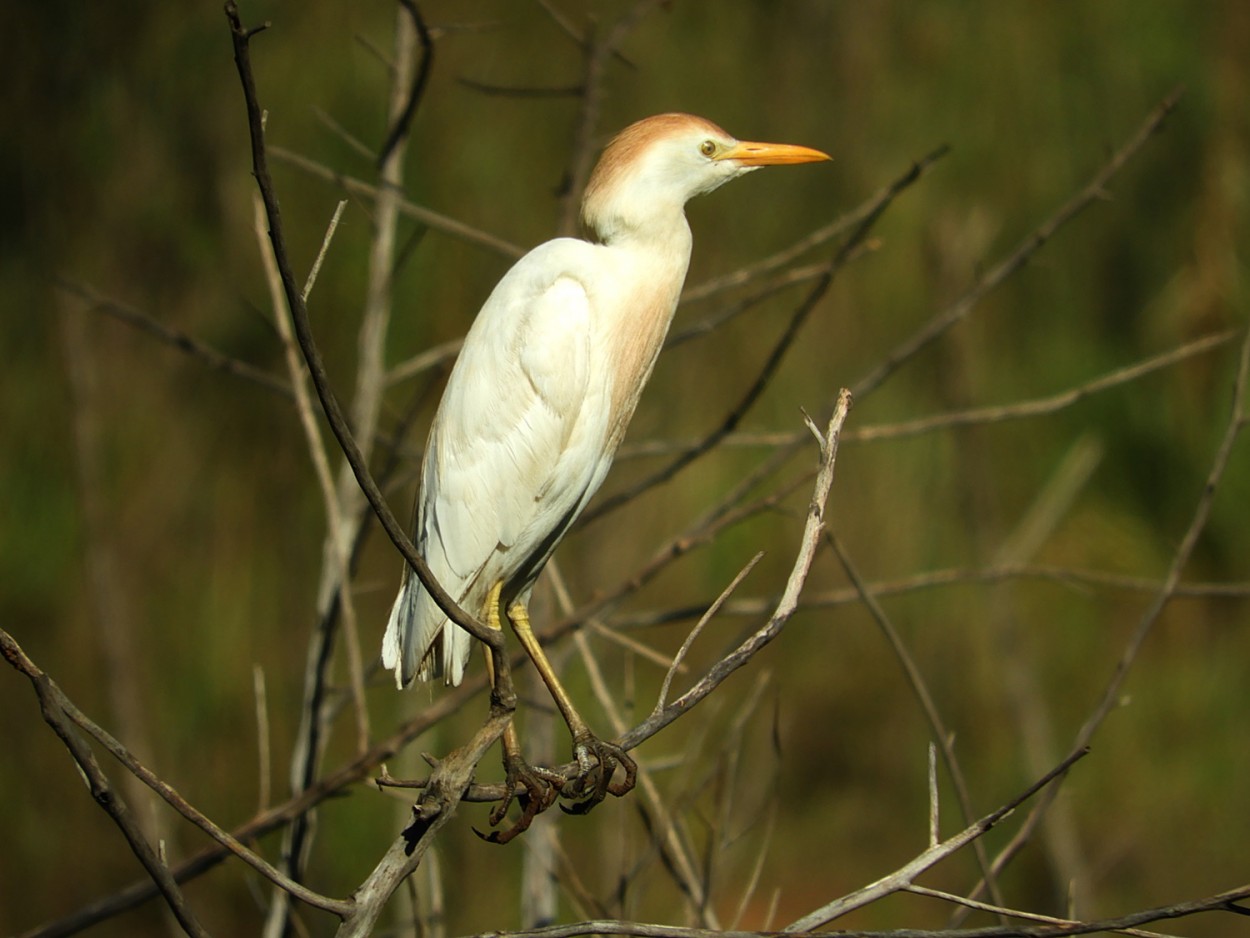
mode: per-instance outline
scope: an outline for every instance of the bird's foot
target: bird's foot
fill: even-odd
[[[473,832],[490,843],[505,844],[529,828],[534,818],[553,804],[565,782],[564,776],[541,767],[531,766],[521,755],[505,755],[505,793],[503,798],[492,810],[489,817],[490,826],[497,827],[504,819],[514,799],[521,808],[521,815],[511,827],[484,834],[475,828]]]
[[[587,733],[574,738],[574,756],[578,765],[578,773],[559,793],[573,801],[570,806],[561,805],[562,810],[571,814],[586,814],[610,794],[619,798],[635,788],[637,772],[636,762],[620,747]],[[624,771],[624,778],[618,782],[614,780],[618,767]]]

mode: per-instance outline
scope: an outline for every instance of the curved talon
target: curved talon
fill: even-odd
[[[474,832],[485,841],[498,844],[505,844],[529,828],[534,818],[547,809],[554,803],[565,781],[564,777],[544,768],[530,766],[522,757],[505,758],[505,794],[489,815],[489,824],[494,828],[503,821],[514,798],[521,808],[521,815],[513,825],[506,829],[485,834],[473,827]],[[524,789],[518,794],[515,790],[518,784]]]
[[[619,798],[635,788],[637,773],[637,764],[621,747],[588,735],[574,741],[574,756],[580,769],[578,775],[559,792],[561,796],[571,799],[575,802],[568,806],[561,804],[561,809],[570,814],[586,814],[603,800],[609,794]],[[620,783],[613,780],[618,766],[624,769],[625,777]]]

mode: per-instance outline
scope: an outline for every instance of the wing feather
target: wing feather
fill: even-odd
[[[607,421],[605,394],[591,391],[592,304],[587,285],[577,274],[579,253],[590,246],[574,241],[554,241],[531,252],[500,281],[469,332],[434,421],[426,449],[417,514],[417,542],[440,583],[472,613],[477,615],[492,584],[515,576],[584,499],[590,480],[600,474],[595,451],[601,447]],[[442,635],[442,667],[450,683],[459,683],[471,646],[469,635],[448,622],[414,577],[406,577],[384,640],[384,663],[395,670],[401,687],[430,668],[426,656]]]

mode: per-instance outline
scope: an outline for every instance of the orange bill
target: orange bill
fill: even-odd
[[[716,156],[716,160],[730,159],[747,166],[786,165],[828,160],[832,158],[823,152],[807,147],[796,145],[743,141],[739,141],[735,145]]]

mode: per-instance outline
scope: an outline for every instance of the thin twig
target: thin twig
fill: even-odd
[[[1105,197],[1112,179],[1160,128],[1181,97],[1183,89],[1178,88],[1169,93],[1125,144],[1110,157],[1085,186],[1023,240],[1014,251],[982,277],[958,299],[894,349],[852,387],[858,399],[874,390],[903,365],[971,312],[981,300],[1018,270],[1062,227],[1095,201]]]
[[[155,888],[162,894],[182,929],[194,938],[208,938],[208,934],[188,905],[167,865],[147,841],[125,802],[114,790],[90,748],[77,733],[71,724],[76,721],[71,714],[77,711],[56,684],[30,659],[7,631],[0,629],[0,652],[13,667],[28,677],[39,700],[43,718],[63,742],[86,780],[92,797],[115,823],[148,873]]]
[[[964,830],[933,847],[928,848],[893,873],[850,894],[827,904],[800,918],[783,929],[785,933],[808,933],[831,921],[878,899],[906,888],[922,873],[981,837],[1007,817],[1022,803],[1049,786],[1058,778],[1064,776],[1074,763],[1088,753],[1085,749],[1069,754],[1058,766],[999,808],[968,826]]]
[[[314,106],[311,109],[313,116],[357,154],[372,163],[377,157],[372,149],[321,108]]]
[[[592,40],[581,30],[549,0],[536,0],[537,3],[561,29],[584,51],[588,51],[591,45]],[[635,67],[633,63],[618,50],[613,50],[612,55],[620,62],[631,68]]]
[[[760,848],[755,853],[755,860],[745,885],[740,892],[738,904],[730,928],[737,929],[752,904],[762,878],[764,869],[770,854],[770,849],[776,829],[778,813],[775,800],[770,806]],[[775,794],[778,788],[771,785],[771,789]]]
[[[644,799],[635,805],[647,829],[651,831],[654,844],[663,861],[662,866],[674,880],[686,902],[687,912],[706,927],[718,928],[720,923],[715,911],[710,905],[707,885],[698,875],[694,853],[687,838],[681,836],[679,812],[667,802],[655,780],[655,772],[644,759],[636,758],[638,784]],[[574,634],[574,641],[585,667],[591,676],[596,698],[609,716],[614,733],[620,735],[626,730],[626,724],[612,695],[608,692],[584,634],[579,631]]]
[[[948,730],[925,680],[898,631],[864,581],[838,538],[830,532],[826,536],[847,576],[882,633],[899,663],[930,727],[933,741],[939,746],[946,769],[955,791],[961,814],[965,824],[971,823],[973,816],[972,802],[966,779],[954,749],[952,733]],[[975,857],[996,904],[1003,904],[984,845],[979,838],[973,842]]]
[[[382,170],[390,163],[392,154],[401,140],[406,139],[414,116],[424,94],[433,65],[433,44],[430,33],[415,0],[397,0],[410,17],[422,50],[421,59],[406,98],[393,120],[391,128],[377,156],[376,165]],[[397,63],[394,68],[396,86],[403,80],[402,72],[407,71]]]
[[[914,164],[901,176],[877,195],[859,223],[833,256],[827,268],[793,312],[787,326],[769,354],[752,384],[719,424],[694,447],[654,473],[627,489],[601,501],[581,517],[579,526],[590,524],[627,503],[652,487],[666,482],[699,458],[717,447],[737,426],[766,388],[810,315],[828,291],[838,271],[846,264],[893,200],[923,174],[925,168],[941,154],[936,150],[923,164]]]
[[[270,740],[267,692],[264,670],[260,664],[254,664],[253,669],[253,686],[255,702],[257,733],[258,797],[258,813],[267,810],[270,805],[271,795]]]
[[[410,0],[402,0],[396,12],[393,59],[389,65],[390,91],[388,114],[394,123],[378,162],[380,188],[374,207],[365,302],[358,333],[356,379],[351,400],[351,426],[364,463],[373,451],[385,382],[385,347],[392,306],[393,269],[407,131],[429,74],[432,56],[421,13]],[[342,465],[335,484],[310,407],[301,413],[323,497],[327,521],[316,606],[323,612],[337,602],[340,609],[358,752],[366,752],[371,734],[363,688],[364,668],[350,579],[350,546],[357,533],[350,524],[365,521],[359,510],[364,498],[350,466]],[[328,742],[331,715],[326,709],[326,689],[333,652],[334,620],[324,615],[319,618],[325,628],[309,636],[300,724],[290,762],[291,791],[298,793],[313,784]],[[312,847],[315,815],[310,812],[295,819],[283,839],[283,856],[290,876],[302,880]],[[279,938],[287,932],[291,913],[284,896],[275,896],[266,921],[265,938]],[[283,323],[291,370],[297,375],[301,370],[288,325]],[[424,48],[419,71],[413,67],[414,46],[419,40]],[[300,301],[308,297],[307,286]]]
[[[398,383],[433,368],[455,359],[463,344],[463,338],[458,338],[429,348],[404,362],[392,368],[387,377],[388,384]]]
[[[1022,919],[1028,921],[1069,926],[1081,926],[1083,923],[1067,919],[998,906],[969,899],[946,892],[917,885],[912,883],[903,890],[916,895],[939,899],[974,910],[993,913],[1003,917]],[[1124,934],[1141,938],[1169,938],[1159,933],[1135,928],[1112,929],[1117,934]]]
[[[100,685],[106,690],[113,722],[141,755],[148,757],[154,752],[150,722],[152,712],[144,694],[152,689],[143,668],[142,643],[123,571],[121,534],[114,501],[109,498],[104,456],[106,436],[101,421],[100,352],[89,339],[89,323],[79,315],[62,313],[57,318],[66,365],[64,369],[70,393],[74,467],[82,521],[84,580],[91,607]],[[145,787],[129,775],[120,781],[123,795],[135,811],[139,827],[149,842],[161,842],[167,835],[165,819],[152,810],[154,803]]]
[[[637,781],[644,800],[635,806],[644,819],[645,826],[653,832],[654,847],[662,854],[664,867],[674,878],[687,902],[688,909],[704,926],[717,927],[719,923],[713,914],[704,914],[705,898],[688,845],[678,836],[674,811],[665,801],[655,780],[653,769],[644,758],[636,758]],[[574,642],[591,679],[591,686],[600,705],[607,715],[614,734],[619,735],[625,731],[626,725],[615,699],[609,691],[583,632],[574,632]],[[557,602],[566,615],[572,611],[572,599],[556,567],[551,573]]]
[[[353,891],[354,907],[337,932],[338,938],[364,938],[372,934],[377,921],[394,891],[415,870],[441,828],[454,816],[477,766],[489,748],[495,744],[512,718],[512,711],[499,707],[492,707],[491,714],[469,742],[440,761],[421,798],[413,808],[413,821],[395,840],[369,876]]]
[[[401,199],[398,204],[398,212],[433,229],[487,249],[504,257],[515,260],[525,253],[524,249],[503,239],[453,218],[407,200]],[[337,171],[293,151],[277,146],[268,147],[268,153],[275,159],[296,167],[313,176],[333,184],[349,194],[377,199],[383,189],[351,176]]]
[[[747,663],[761,649],[778,636],[795,611],[823,532],[826,503],[832,486],[840,432],[851,407],[851,394],[844,389],[839,397],[826,431],[817,477],[796,559],[780,599],[768,620],[736,649],[712,666],[701,680],[657,714],[650,717],[621,738],[621,745],[628,749],[635,747],[699,703],[732,673]]]
[[[996,583],[1015,579],[1049,582],[1086,591],[1093,588],[1112,589],[1135,593],[1155,594],[1161,586],[1161,580],[1102,571],[1040,564],[1015,564],[982,568],[949,568],[923,572],[896,579],[879,581],[869,584],[869,589],[878,597],[893,597],[924,590],[969,584]],[[700,603],[664,610],[644,610],[614,615],[614,626],[619,629],[647,628],[696,618],[701,615],[708,603]],[[1250,598],[1250,582],[1194,582],[1178,584],[1173,594],[1176,598]],[[860,602],[859,593],[852,587],[808,593],[799,608],[807,610],[840,606]],[[778,600],[774,597],[730,599],[721,609],[722,615],[752,617],[766,613]]]
[[[240,75],[248,116],[254,172],[265,206],[274,253],[299,342],[324,411],[356,478],[385,531],[437,604],[453,621],[489,647],[498,658],[497,664],[506,670],[506,662],[502,654],[503,639],[500,632],[489,628],[462,610],[438,583],[391,511],[371,475],[329,383],[323,361],[312,334],[306,306],[303,302],[290,266],[279,206],[269,172],[259,104],[250,62],[249,39],[255,30],[245,30],[240,22],[236,0],[227,0],[226,11],[231,27],[236,65]],[[500,674],[510,689],[510,676]]]
[[[762,481],[770,476],[790,457],[787,453],[785,459],[778,460],[775,456],[766,459],[683,531],[658,547],[642,565],[613,588],[599,595],[560,621],[552,624],[536,634],[543,645],[553,642],[640,590],[676,561],[697,549],[711,544],[725,531],[763,513],[775,510],[780,503],[794,491],[814,478],[817,471],[805,471],[775,490],[750,502],[743,501]],[[767,615],[775,603],[760,609],[759,615]],[[700,616],[707,607],[705,603],[690,618]]]
[[[931,740],[927,748],[928,762],[929,818],[929,847],[936,846],[940,839],[940,810],[939,791],[937,773],[937,757],[936,744]]]
[[[134,758],[130,752],[108,733],[84,715],[44,673],[34,665],[8,633],[0,628],[0,649],[7,660],[31,679],[40,698],[46,719],[61,737],[77,761],[84,755],[93,766],[94,758],[74,733],[68,729],[67,720],[94,738],[129,771],[155,792],[172,807],[231,853],[243,860],[268,879],[311,906],[342,915],[351,909],[351,903],[322,896],[291,880],[194,807],[173,788]],[[159,869],[154,869],[144,858],[139,847],[132,841],[132,845],[161,890],[169,897],[167,888],[175,879],[165,865],[158,862]],[[93,795],[118,823],[122,823],[106,802],[121,804],[117,797],[107,791],[97,795],[93,787]],[[101,772],[99,778],[109,788]],[[126,813],[122,804],[119,811]]]
[[[499,85],[460,76],[456,78],[458,84],[483,95],[519,99],[544,99],[570,97],[577,97],[585,91],[582,85],[551,86],[547,87],[533,86]]]
[[[786,267],[805,254],[860,224],[877,212],[883,199],[889,200],[897,183],[892,183],[879,191],[852,210],[846,212],[785,248],[767,257],[725,274],[719,275],[687,288],[682,292],[681,303],[689,303],[704,300],[730,289],[745,285],[765,275]],[[926,173],[941,159],[949,153],[950,147],[942,144],[916,162],[907,174],[908,184],[913,183]]]
[[[1194,356],[1215,350],[1238,336],[1238,330],[1226,330],[1201,337],[1159,354],[1122,367],[1055,394],[1009,404],[988,406],[928,416],[895,423],[860,426],[848,429],[843,438],[843,443],[873,443],[897,440],[956,427],[975,426],[1050,415],[1076,405],[1091,396],[1131,382]],[[687,453],[701,445],[697,440],[678,441],[648,441],[623,445],[617,454],[616,460]],[[776,448],[791,446],[803,441],[806,435],[800,431],[784,433],[733,433],[722,441],[722,446]]]
[[[269,290],[275,325],[283,344],[284,357],[296,399],[297,413],[322,497],[327,533],[321,593],[329,592],[324,585],[328,581],[336,587],[333,597],[319,596],[319,607],[324,611],[331,603],[338,604],[346,632],[356,635],[355,607],[347,586],[350,582],[350,545],[344,542],[344,519],[315,406],[306,384],[304,362],[294,336],[278,269],[266,234],[264,209],[258,192],[254,196],[254,229]],[[323,614],[309,639],[300,726],[291,758],[291,789],[297,794],[311,784],[326,741],[322,710],[325,674],[328,669],[337,619]],[[283,862],[289,877],[301,879],[311,845],[306,833],[313,817],[311,812],[298,818],[286,832],[283,841]],[[355,659],[350,670],[359,740],[368,739],[368,721],[360,670],[358,643],[349,641],[349,656]],[[273,895],[263,934],[280,937],[287,929],[291,907],[285,895]],[[306,302],[321,259],[325,254],[347,202],[340,201],[325,234],[318,256],[300,294]]]
[[[975,425],[984,425],[1006,421],[1049,415],[1077,404],[1090,396],[1130,382],[1196,355],[1216,349],[1238,336],[1236,330],[1226,330],[1191,341],[1171,350],[1118,369],[1057,394],[1013,404],[976,408],[887,425],[861,427],[847,437],[847,441],[872,442],[905,438],[942,429]]]
[[[328,226],[320,247],[301,292],[302,298],[306,303],[314,285],[347,203],[345,200],[339,202]],[[257,203],[258,210],[264,208]],[[276,276],[276,266],[273,272]],[[276,312],[279,307],[275,307]]]
[[[638,23],[661,0],[636,0],[632,7],[619,17],[602,40],[592,34],[588,41],[582,41],[585,52],[585,63],[581,97],[575,126],[570,165],[566,174],[566,184],[559,199],[557,234],[564,236],[574,235],[578,227],[578,216],[582,195],[590,174],[595,153],[594,138],[602,103],[607,62]]]
[[[229,835],[239,842],[249,842],[280,828],[351,786],[364,780],[420,735],[459,710],[487,686],[486,674],[467,677],[461,685],[442,694],[428,706],[362,755],[325,774],[304,792],[268,809],[232,830]],[[144,878],[59,919],[27,931],[21,938],[63,938],[137,906],[159,894],[152,881]],[[175,865],[172,869],[175,882],[182,883],[197,877],[231,856],[231,851],[219,843],[205,848]],[[486,800],[497,800],[500,793],[494,792]]]
[[[842,936],[846,938],[1045,938],[1122,931],[1142,924],[1186,917],[1208,912],[1245,913],[1239,903],[1250,897],[1250,883],[1225,892],[1199,899],[1143,910],[1114,918],[1072,923],[1017,926],[1013,925],[971,929],[917,929],[863,930],[827,932],[811,931],[812,935]],[[726,931],[652,923],[604,919],[556,925],[538,929],[481,933],[470,938],[578,938],[590,935],[616,935],[640,938],[779,938],[790,931]]]
[[[664,678],[651,715],[654,716],[664,709],[671,684],[691,646],[704,627],[719,610],[764,556],[763,552],[758,552],[740,571],[709,607],[689,633],[672,662]]]
[[[149,334],[202,362],[212,369],[243,379],[288,399],[292,398],[292,389],[279,378],[251,364],[224,354],[202,341],[124,303],[101,295],[88,286],[63,277],[56,277],[54,281],[58,287],[86,302],[93,311],[102,313]]]
[[[1030,636],[1011,612],[1004,589],[991,589],[987,614],[994,624],[991,654],[996,661],[999,683],[1017,721],[1025,771],[1036,775],[1054,762],[1058,755],[1054,743],[1050,717],[1032,653]],[[1089,432],[1076,439],[1029,507],[994,552],[995,565],[1027,562],[1036,554],[1064,518],[1102,459],[1102,444]],[[1074,891],[1090,881],[1088,866],[1082,854],[1075,815],[1070,802],[1056,801],[1044,833],[1047,858],[1056,881],[1069,883],[1068,918],[1078,917]],[[1003,904],[996,895],[993,901]]]
[[[1247,387],[1250,382],[1250,328],[1244,336],[1233,386],[1233,402],[1221,441],[1216,451],[1189,524],[1178,545],[1163,581],[1149,606],[1143,614],[1117,662],[1100,698],[1073,740],[1073,749],[1086,747],[1119,701],[1121,690],[1144,644],[1167,606],[1180,592],[1180,578],[1203,531],[1238,437],[1247,425]],[[1055,797],[1051,795],[1036,803],[1020,830],[995,858],[993,869],[997,871],[1007,865],[1031,838]],[[981,888],[979,884],[971,894],[974,898]]]
[[[664,350],[668,351],[690,341],[710,335],[744,314],[791,287],[811,282],[852,263],[879,247],[879,243],[871,237],[860,242],[845,254],[815,263],[791,267],[773,276],[744,297],[720,308],[710,315],[684,326],[672,333],[665,343]]]

